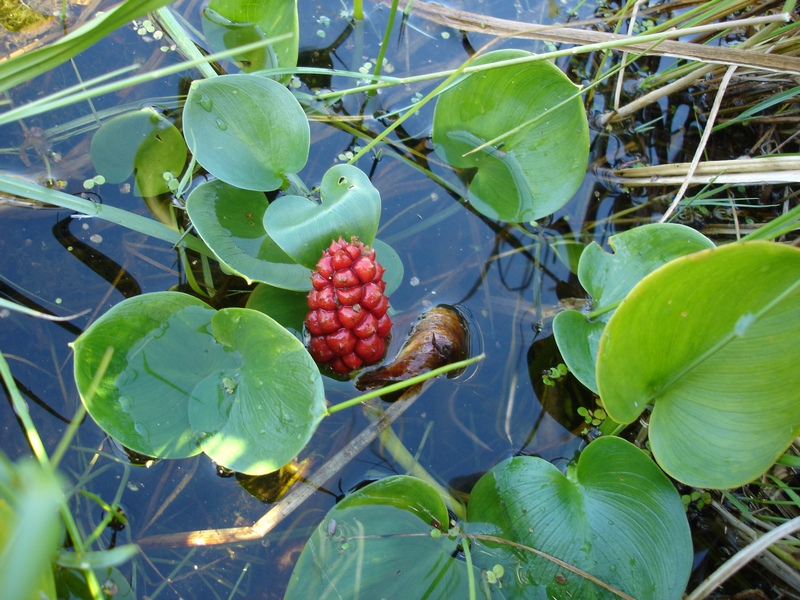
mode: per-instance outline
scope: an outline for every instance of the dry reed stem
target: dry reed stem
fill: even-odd
[[[775,183],[794,183],[800,180],[800,156],[766,156],[733,160],[707,161],[699,162],[690,179],[691,184],[726,183],[749,185]],[[615,183],[628,186],[646,186],[677,185],[686,179],[689,172],[690,163],[673,163],[655,166],[635,167],[611,171],[611,180]]]
[[[415,1],[411,10],[414,15],[438,24],[461,30],[499,36],[541,40],[579,45],[611,43],[637,39],[631,36],[559,26],[548,26],[516,22],[453,9],[421,1]],[[768,54],[735,48],[716,47],[667,39],[652,48],[652,42],[632,42],[623,46],[626,51],[658,55],[725,65],[734,65],[784,73],[800,74],[800,57]],[[708,32],[780,22],[786,22],[790,16],[786,14],[776,14],[769,16],[738,20],[707,26]],[[662,34],[677,36],[681,33],[673,31]],[[400,0],[400,9],[404,8],[408,1]],[[387,0],[379,0],[384,6],[392,4]]]

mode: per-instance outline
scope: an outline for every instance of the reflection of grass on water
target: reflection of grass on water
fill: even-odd
[[[642,53],[687,59],[642,80],[650,91],[624,103],[610,104],[599,122],[608,131],[632,121],[635,134],[648,134],[663,119],[657,116],[641,124],[635,119],[649,106],[685,90],[706,95],[710,106],[704,126],[706,133],[694,153],[695,161],[646,167],[628,165],[607,174],[614,185],[636,188],[658,186],[659,198],[648,198],[643,205],[623,209],[604,220],[621,225],[626,214],[660,203],[666,186],[674,204],[664,213],[664,220],[688,205],[698,210],[700,220],[709,218],[706,208],[728,203],[729,231],[740,233],[739,213],[749,205],[734,196],[737,185],[784,185],[798,180],[800,165],[795,157],[764,157],[735,164],[701,160],[705,151],[714,150],[715,137],[711,129],[750,123],[767,128],[755,151],[768,146],[770,153],[787,149],[795,134],[785,134],[800,121],[794,106],[799,90],[790,79],[799,72],[798,59],[789,53],[797,44],[798,23],[789,23],[780,15],[744,15],[734,23],[720,19],[745,8],[746,2],[703,1],[677,17],[659,16],[658,7],[640,11],[640,20],[647,19],[648,27],[636,40],[614,41],[586,24],[581,30],[556,28],[531,30],[529,25],[460,12],[420,2],[410,12],[434,23],[483,34],[538,39],[578,45],[530,58],[540,60],[589,55],[591,94],[610,93],[609,71],[596,56],[612,56],[611,50],[629,50],[628,59],[640,61]],[[0,114],[0,125],[25,119],[75,103],[227,57],[242,49],[199,57],[186,31],[182,34],[165,1],[127,2],[103,19],[96,19],[56,44],[0,64],[0,90],[7,91],[37,75],[44,74],[119,27],[156,9],[164,22],[170,22],[173,37],[189,59],[182,64],[109,82],[112,77],[127,75],[135,66],[109,73],[68,89]],[[789,521],[800,507],[791,471],[777,471],[760,485],[716,496],[710,504],[749,541],[776,522]],[[190,233],[180,234],[171,227],[115,207],[101,206],[0,173],[0,191],[108,219],[127,228],[211,256],[204,244]],[[409,110],[361,148],[361,157],[417,112],[454,78],[470,69],[466,64],[455,70],[404,77],[375,77],[373,83],[348,90],[333,90],[316,97],[333,102],[343,97],[432,80],[447,82],[420,102],[409,104]],[[0,6],[0,22],[11,31],[38,24],[46,17],[32,11],[16,13],[12,23],[10,9],[19,3],[4,1]],[[777,548],[763,560],[791,585],[796,583],[784,566],[798,567],[788,548]],[[24,410],[5,364],[2,374],[33,446],[37,429]],[[77,554],[89,552],[67,508],[57,501]],[[732,27],[749,28],[753,33],[733,49],[716,43]],[[791,215],[769,225],[774,235],[795,231],[797,219]],[[50,462],[37,450],[37,455],[45,470],[57,465],[70,439],[66,434]],[[771,90],[783,90],[766,98],[754,73],[760,73],[769,70]],[[376,136],[343,120],[338,125],[367,140]],[[620,29],[629,14],[604,15],[608,23]],[[706,186],[693,197],[681,198],[692,183]],[[602,410],[586,411],[587,425],[594,425]],[[786,186],[782,202],[796,201],[796,192]],[[90,590],[100,595],[100,582],[88,574]],[[354,1],[354,17],[363,19],[363,5]],[[673,40],[690,34],[696,36],[693,45]],[[333,73],[344,77],[365,78],[364,73]],[[587,220],[582,230],[604,224]],[[309,69],[308,73],[331,74],[327,69]],[[191,552],[175,565],[177,573]],[[682,186],[677,197],[671,192],[674,186]],[[180,182],[185,190],[190,173]],[[764,510],[751,510],[758,503]],[[303,68],[285,72],[303,73]],[[267,42],[251,44],[254,49]],[[116,501],[109,506],[114,514]]]

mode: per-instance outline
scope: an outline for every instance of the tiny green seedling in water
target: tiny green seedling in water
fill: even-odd
[[[552,367],[543,372],[542,377],[543,383],[547,386],[554,386],[555,382],[565,376],[568,372],[567,366],[563,363],[559,363],[556,367]]]
[[[97,175],[92,178],[85,180],[83,183],[83,187],[88,190],[93,189],[96,185],[98,186],[103,185],[106,181],[105,177],[101,175]]]
[[[501,580],[505,572],[504,567],[500,564],[495,564],[492,569],[486,572],[486,579],[489,584],[497,584],[498,588],[502,588],[502,582]]]
[[[604,421],[608,417],[599,400],[598,401],[598,408],[591,410],[584,407],[579,407],[577,410],[578,414],[582,417],[587,425],[591,425],[593,427],[599,427]],[[581,433],[585,436],[588,432],[588,428],[584,428]]]
[[[162,176],[168,188],[172,192],[177,192],[180,183],[178,178],[171,172],[165,171]]]
[[[698,510],[702,510],[705,507],[711,504],[712,500],[710,492],[706,491],[695,490],[689,494],[682,494],[681,499],[685,510],[688,510],[693,503]]]

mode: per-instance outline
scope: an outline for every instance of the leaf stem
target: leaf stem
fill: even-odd
[[[371,399],[410,387],[442,374],[467,367],[485,358],[483,353],[474,357],[446,365],[425,373],[366,393],[351,399],[332,406],[327,408],[327,416],[359,404]]]
[[[388,17],[388,19],[383,38],[381,42],[373,73],[375,77],[380,76],[381,69],[393,28],[395,18],[398,8],[398,0],[392,0],[392,3]],[[369,95],[374,95],[376,91],[372,91]]]
[[[470,540],[468,537],[464,537],[461,544],[465,559],[468,575],[468,594],[469,600],[476,600],[476,593],[474,577],[475,576],[470,547]]]
[[[622,303],[624,299],[621,299],[617,301],[596,309],[585,315],[587,319],[592,320],[606,313],[616,309]]]

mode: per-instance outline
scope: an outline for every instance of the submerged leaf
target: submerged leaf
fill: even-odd
[[[122,183],[135,172],[136,194],[146,197],[152,197],[169,191],[163,175],[166,171],[176,176],[184,170],[187,153],[186,145],[181,134],[173,124],[150,107],[139,111],[122,115],[104,123],[92,138],[90,152],[95,170],[110,183]]]
[[[288,34],[290,37],[234,57],[246,73],[261,70],[275,68],[292,68],[297,65],[299,41],[299,30],[297,6],[297,0],[261,0],[257,2],[250,0],[211,0],[203,12],[202,28],[210,47],[217,52],[242,46],[254,42]]]

